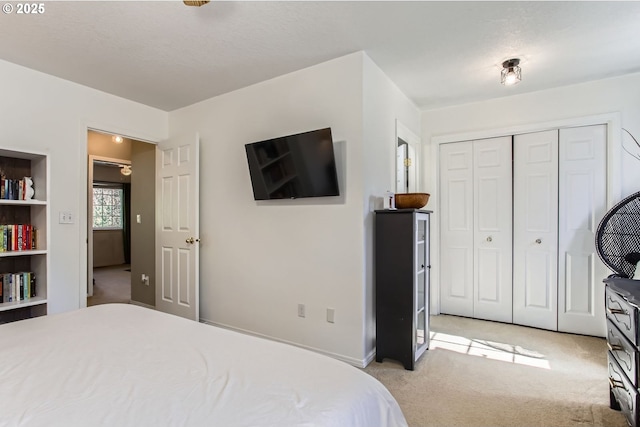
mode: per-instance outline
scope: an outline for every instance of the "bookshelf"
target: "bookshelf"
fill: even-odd
[[[27,318],[47,314],[48,276],[48,244],[47,240],[49,221],[48,186],[48,157],[43,154],[25,151],[17,151],[0,149],[0,194],[4,197],[0,197],[0,287],[2,287],[2,298],[0,302],[0,324]],[[24,180],[25,176],[32,179],[34,192],[31,200],[27,198]],[[14,188],[9,195],[7,188],[14,184]],[[22,191],[20,191],[20,181],[22,181]]]

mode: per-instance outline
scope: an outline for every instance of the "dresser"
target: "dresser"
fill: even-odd
[[[401,362],[407,370],[413,370],[416,362],[429,346],[429,288],[430,278],[429,231],[430,211],[411,209],[400,209],[396,210],[375,210],[375,271],[376,325],[376,361],[381,362],[387,357]]]
[[[633,427],[640,427],[639,418],[640,413],[638,409],[640,380],[639,368],[640,362],[639,354],[640,339],[639,335],[640,303],[640,281],[621,278],[610,277],[604,280],[606,285],[605,292],[605,304],[607,324],[608,367],[610,398],[610,407],[623,412],[629,425]]]

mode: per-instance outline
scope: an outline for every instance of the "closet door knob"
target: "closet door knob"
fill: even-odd
[[[490,236],[489,235],[486,239],[487,242],[492,242],[492,237]]]
[[[535,240],[535,243],[540,244],[542,243],[542,240],[539,238]]]

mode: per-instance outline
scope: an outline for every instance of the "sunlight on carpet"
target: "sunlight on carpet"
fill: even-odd
[[[483,340],[465,338],[465,337],[436,332],[430,332],[430,350],[441,349],[469,355],[534,367],[545,369],[550,369],[550,363],[544,355],[534,351],[525,349],[519,346]]]

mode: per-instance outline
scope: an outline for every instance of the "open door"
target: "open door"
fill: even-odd
[[[199,321],[199,135],[173,138],[158,145],[156,156],[156,169],[157,173],[156,192],[156,309],[190,319]]]
[[[399,121],[396,119],[396,142],[395,146],[396,152],[396,185],[395,192],[400,193],[417,192],[419,187],[420,151],[420,146],[421,142],[420,138]]]

